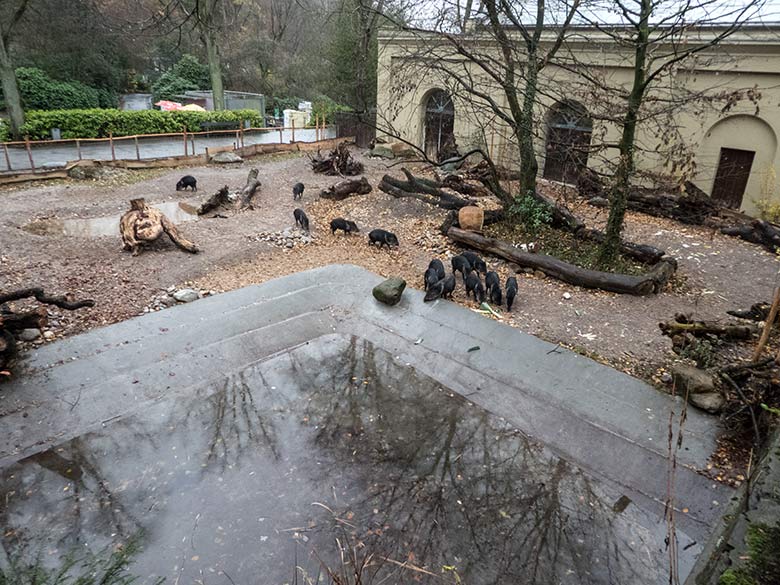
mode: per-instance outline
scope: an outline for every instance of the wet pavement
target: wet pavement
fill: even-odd
[[[46,236],[97,237],[106,236],[120,236],[119,224],[121,215],[90,218],[60,219],[56,218],[37,218],[20,227],[24,230],[37,235]],[[186,222],[198,219],[197,210],[199,202],[171,201],[150,205],[161,211],[167,218],[176,223]]]
[[[317,574],[320,559],[333,570],[341,571],[336,538],[349,548],[360,542],[359,558],[373,557],[369,568],[377,580],[392,574],[393,582],[421,582],[508,583],[660,583],[663,579],[664,527],[640,508],[621,502],[622,493],[528,439],[523,433],[360,339],[333,336],[295,349],[181,397],[164,401],[3,469],[0,478],[6,497],[1,510],[4,548],[11,557],[54,559],[83,545],[97,550],[138,535],[143,550],[131,561],[129,571],[149,582],[164,576],[168,582],[196,582],[203,574],[216,583],[254,583],[262,572],[264,583],[289,583],[297,565],[308,575]]]
[[[118,160],[143,160],[205,153],[206,149],[241,144],[245,145],[290,143],[293,139],[292,130],[265,129],[261,131],[245,132],[242,143],[235,132],[217,133],[208,136],[198,135],[189,135],[186,151],[183,138],[164,138],[146,137],[138,139],[138,151],[135,142],[131,137],[114,139],[114,155],[108,139],[80,141],[78,148],[75,142],[49,143],[38,142],[32,145],[30,152],[36,169],[50,169],[64,166],[68,162],[83,159],[103,161]],[[27,170],[31,169],[30,157],[24,145],[7,146],[7,159],[5,153],[0,154],[0,172]],[[295,133],[295,142],[314,142],[317,135],[315,129],[297,129]],[[325,128],[323,139],[335,138],[337,130],[333,127]]]
[[[635,379],[445,301],[422,303],[422,292],[408,289],[397,307],[376,304],[369,291],[381,278],[352,266],[329,266],[227,293],[101,329],[42,348],[22,363],[19,378],[0,392],[0,411],[6,431],[0,438],[0,513],[3,547],[11,559],[39,559],[54,567],[75,549],[114,550],[136,540],[142,548],[130,561],[130,571],[147,584],[162,576],[169,582],[292,583],[341,566],[339,546],[379,575],[370,582],[521,583],[668,583],[665,506],[671,480],[680,577],[684,580],[734,492],[697,474],[715,445],[716,423],[698,412],[689,412],[674,474],[667,454],[668,419],[682,404]]]

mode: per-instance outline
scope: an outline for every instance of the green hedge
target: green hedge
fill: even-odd
[[[42,70],[35,68],[23,68],[16,69],[16,74],[23,106],[30,110],[46,110],[84,108],[115,107],[117,103],[117,95],[109,90],[90,87],[77,81],[60,81],[52,79]]]
[[[62,138],[96,138],[107,137],[111,133],[115,136],[123,136],[139,134],[174,133],[181,132],[185,125],[188,132],[200,132],[200,123],[210,121],[238,121],[249,120],[253,127],[263,127],[263,114],[255,110],[240,110],[205,112],[148,110],[138,111],[122,111],[114,109],[86,109],[76,110],[32,111],[26,113],[22,134],[27,135],[33,140],[43,140],[51,138],[51,128],[60,128]]]

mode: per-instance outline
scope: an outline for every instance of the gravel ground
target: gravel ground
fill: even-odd
[[[96,308],[72,312],[52,311],[54,334],[61,337],[144,313],[168,287],[192,286],[197,289],[222,291],[265,281],[285,274],[335,262],[357,264],[384,276],[401,275],[414,287],[421,288],[423,272],[432,256],[444,258],[459,251],[437,232],[445,213],[412,199],[397,200],[375,189],[371,194],[336,202],[317,199],[317,193],[335,182],[334,178],[313,174],[304,155],[262,157],[230,168],[211,166],[147,172],[124,171],[103,180],[50,182],[0,189],[3,213],[0,222],[0,290],[39,285],[51,291],[96,299]],[[649,297],[634,297],[581,289],[547,278],[519,273],[519,294],[511,314],[503,313],[503,321],[551,341],[558,342],[632,373],[650,377],[672,358],[670,341],[661,336],[657,324],[679,312],[691,313],[697,318],[724,318],[726,309],[743,308],[770,298],[777,271],[776,258],[753,245],[721,235],[708,228],[688,226],[639,214],[628,214],[626,232],[628,239],[665,248],[681,262],[678,274],[664,293]],[[35,219],[119,217],[133,197],[144,197],[151,203],[203,200],[222,186],[241,187],[251,166],[259,168],[262,185],[253,210],[179,224],[183,233],[203,250],[199,255],[185,254],[166,241],[134,258],[122,250],[118,235],[92,238],[38,235],[21,228]],[[292,210],[303,205],[311,219],[313,242],[288,248],[262,240],[261,232],[277,232],[293,226]],[[380,250],[368,247],[365,234],[376,226],[396,232],[402,244],[398,250]],[[331,218],[341,216],[357,221],[363,233],[350,236],[332,235],[327,227]],[[198,178],[198,194],[175,192],[175,182],[186,173]],[[374,186],[388,169],[382,161],[365,160],[367,177]],[[575,209],[593,227],[603,225],[605,214],[583,204]],[[292,200],[291,187],[300,180],[307,186],[302,204]],[[502,260],[488,262],[504,279],[512,272]],[[454,301],[474,308],[459,281]],[[541,185],[550,193],[561,191],[552,185]]]

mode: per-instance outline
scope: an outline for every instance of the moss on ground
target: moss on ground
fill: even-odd
[[[747,557],[744,563],[739,566],[727,569],[720,577],[719,585],[777,585],[780,581],[780,522],[772,526],[762,523],[756,523],[749,526],[746,537],[747,549]]]

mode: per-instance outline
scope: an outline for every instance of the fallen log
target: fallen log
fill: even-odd
[[[330,187],[326,190],[322,190],[319,195],[321,198],[340,201],[352,196],[368,194],[372,191],[372,187],[365,177],[358,179],[350,179],[344,180]]]
[[[195,245],[180,235],[175,225],[158,209],[148,206],[143,198],[130,200],[131,209],[121,216],[120,223],[120,231],[124,249],[131,251],[133,256],[137,256],[140,252],[141,246],[153,242],[165,233],[179,248],[191,253],[197,253],[198,249]]]
[[[774,253],[780,248],[780,226],[763,220],[756,219],[747,224],[721,228],[720,232],[726,235],[739,237],[747,241],[761,245],[769,252]]]
[[[708,335],[712,335],[732,339],[748,339],[760,333],[760,329],[756,326],[740,324],[732,324],[702,321],[682,322],[675,320],[675,321],[659,323],[659,327],[663,334],[671,337],[682,334],[688,334],[698,337]]]
[[[624,294],[647,295],[660,290],[666,283],[676,268],[676,262],[665,258],[658,262],[656,266],[643,276],[632,276],[585,269],[544,254],[524,252],[505,242],[453,227],[447,233],[448,237],[457,242],[485,252],[488,252],[524,267],[540,270],[552,277],[574,285]]]
[[[38,309],[19,313],[13,312],[6,312],[0,313],[0,328],[10,331],[20,331],[24,329],[40,329],[45,327],[48,322],[48,316],[45,308],[39,307]]]
[[[768,317],[771,306],[769,303],[761,302],[752,305],[749,309],[743,310],[736,310],[726,311],[727,314],[736,317],[756,321],[765,321]],[[774,322],[780,321],[780,315],[778,315]]]
[[[665,255],[664,251],[653,246],[625,241],[621,239],[620,248],[621,254],[639,261],[646,264],[654,264],[660,261]],[[583,227],[574,234],[578,238],[589,240],[601,244],[606,237],[604,233],[598,230]]]
[[[464,199],[444,191],[433,182],[415,177],[407,169],[401,169],[407,177],[406,181],[392,177],[388,175],[384,175],[378,186],[380,190],[396,198],[411,197],[440,208],[457,210],[463,207],[475,204],[471,199]]]
[[[0,305],[17,300],[33,297],[40,303],[52,305],[69,310],[73,310],[85,307],[93,307],[95,303],[94,300],[88,299],[80,301],[72,301],[64,296],[54,296],[45,294],[44,289],[37,287],[30,287],[32,288],[22,289],[6,293],[0,293]]]
[[[197,209],[197,215],[203,215],[223,206],[233,205],[237,197],[232,196],[227,185],[219,190],[206,201],[201,204]]]

